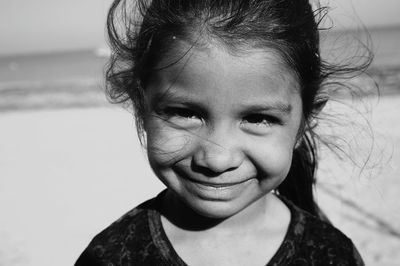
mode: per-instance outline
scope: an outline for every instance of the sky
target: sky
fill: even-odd
[[[106,47],[104,30],[106,12],[113,0],[0,0],[0,55],[15,54],[21,54],[102,47]],[[361,22],[369,27],[380,27],[390,25],[400,25],[400,0],[321,0],[322,4],[327,2],[331,9],[330,15],[337,26],[345,28],[359,26]]]

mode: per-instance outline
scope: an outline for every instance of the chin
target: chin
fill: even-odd
[[[225,219],[233,216],[238,213],[242,210],[246,208],[246,206],[242,206],[233,201],[213,201],[197,199],[196,201],[187,200],[186,203],[190,208],[198,214],[202,216],[207,218],[218,219]],[[251,203],[247,204],[250,205]]]

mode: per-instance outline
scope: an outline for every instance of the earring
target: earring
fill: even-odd
[[[302,142],[302,137],[297,139],[295,144],[294,149],[298,149]]]

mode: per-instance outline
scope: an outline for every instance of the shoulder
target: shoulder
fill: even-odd
[[[97,235],[93,239],[77,260],[75,266],[92,265],[131,265],[138,261],[144,261],[156,251],[152,238],[148,220],[155,216],[148,214],[156,211],[155,198],[145,202],[128,212]]]
[[[364,265],[360,256],[352,241],[344,234],[330,223],[328,221],[324,221],[298,208],[291,203],[287,203],[292,212],[292,220],[291,225],[293,233],[293,239],[296,239],[296,253],[295,260],[299,265],[303,265],[299,262],[303,261],[315,265]]]

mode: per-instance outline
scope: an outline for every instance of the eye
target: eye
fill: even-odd
[[[199,119],[199,117],[196,112],[186,108],[176,107],[169,107],[164,110],[164,113],[168,115],[169,116],[176,116],[181,118],[192,119]]]
[[[192,127],[201,125],[202,121],[202,119],[200,115],[195,111],[189,108],[181,107],[168,107],[163,110],[163,115],[166,119],[168,121],[180,127]]]
[[[264,114],[260,114],[256,113],[258,114],[254,114],[246,115],[242,120],[242,124],[241,124],[244,128],[245,130],[256,134],[260,134],[264,133],[269,130],[273,126],[281,123],[279,119],[273,116]]]
[[[278,123],[278,119],[267,115],[261,114],[252,114],[244,117],[243,120],[246,124],[247,123],[255,125],[263,125],[268,126],[274,123]]]

